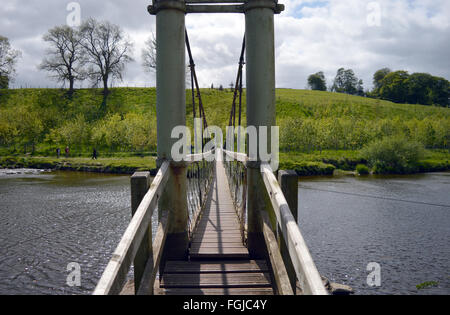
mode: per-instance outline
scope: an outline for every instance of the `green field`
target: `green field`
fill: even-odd
[[[0,165],[7,166],[22,165],[18,160],[25,159],[24,165],[33,166],[33,161],[46,161],[53,165],[61,165],[61,161],[54,161],[56,148],[69,146],[71,158],[85,158],[85,160],[68,160],[65,164],[71,164],[82,170],[93,163],[102,164],[104,172],[122,166],[124,170],[145,169],[154,167],[154,154],[156,150],[156,90],[152,88],[117,88],[112,90],[105,103],[101,90],[93,89],[77,90],[71,99],[64,90],[49,89],[0,90],[0,156],[4,156]],[[336,169],[353,171],[358,164],[369,164],[368,158],[362,155],[363,149],[375,142],[388,138],[399,138],[420,144],[425,149],[411,171],[449,170],[450,126],[450,110],[446,108],[420,105],[398,104],[380,100],[335,93],[301,90],[278,89],[276,93],[277,101],[277,123],[280,127],[281,168],[295,169],[303,175],[332,173]],[[208,124],[224,128],[228,123],[233,93],[229,89],[222,91],[203,88],[202,93]],[[188,126],[192,126],[191,92],[186,93]],[[101,158],[97,161],[88,160],[94,146],[99,152]],[[243,126],[246,122],[244,102],[243,115]]]

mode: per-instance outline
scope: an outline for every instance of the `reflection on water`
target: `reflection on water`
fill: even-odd
[[[87,294],[92,291],[131,217],[129,205],[129,176],[116,176],[71,172],[60,172],[48,173],[24,171],[20,172],[3,171],[0,174],[0,241],[2,245],[0,251],[0,294]],[[80,288],[71,288],[66,285],[66,279],[69,273],[66,269],[70,261],[81,264],[82,279]]]
[[[412,176],[316,178],[305,178],[300,180],[299,197],[299,224],[320,272],[335,282],[349,284],[360,294],[450,294],[450,173],[441,173]],[[370,288],[365,281],[369,273],[366,268],[369,262],[378,262],[381,266],[381,288]],[[440,284],[436,287],[418,291],[415,286],[426,281],[435,281]]]
[[[320,272],[333,281],[350,285],[360,294],[384,294],[401,293],[406,294],[427,293],[450,294],[450,215],[450,172],[415,176],[393,177],[367,177],[301,178],[299,193],[299,224]],[[130,205],[129,176],[120,176],[70,172],[10,171],[0,170],[0,294],[90,294],[94,288],[130,220]],[[370,289],[366,283],[367,274],[366,267],[369,262],[380,263],[382,287]],[[67,266],[71,262],[80,263],[82,273],[81,288],[66,286]],[[440,286],[417,292],[415,286],[426,281],[438,281]]]

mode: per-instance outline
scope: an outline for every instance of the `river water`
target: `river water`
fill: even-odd
[[[300,226],[320,273],[335,282],[347,284],[354,288],[357,294],[450,294],[450,172],[409,176],[373,177],[342,177],[301,179],[299,183],[299,222]],[[428,281],[438,282],[437,286],[418,291],[415,286]],[[374,284],[375,276],[379,276],[381,287],[370,287],[366,281],[370,274],[369,283]],[[372,275],[373,267],[367,269],[369,263],[378,263],[380,272]]]
[[[0,175],[0,294],[89,294],[95,286],[120,239],[131,217],[129,205],[130,201],[129,176],[118,176],[71,172],[5,174],[4,170]],[[81,287],[70,287],[65,283],[69,273],[66,266],[73,261],[81,266]]]
[[[400,177],[365,177],[301,178],[299,192],[299,224],[320,272],[333,281],[350,285],[360,294],[450,294],[450,173]],[[13,171],[0,170],[0,294],[90,294],[94,288],[131,218],[129,206],[130,197],[129,176],[122,176],[69,172],[45,172],[25,170]],[[373,288],[367,284],[367,264],[372,262],[379,263],[381,286]],[[73,262],[81,266],[81,286],[68,286],[66,281],[69,274],[66,267]],[[437,281],[438,286],[418,291],[415,286],[426,281]]]

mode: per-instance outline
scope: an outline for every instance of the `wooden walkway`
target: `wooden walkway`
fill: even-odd
[[[232,201],[227,178],[222,161],[216,161],[216,179],[208,197],[207,203],[192,238],[188,261],[168,261],[165,266],[163,275],[160,285],[160,294],[169,295],[265,295],[274,294],[270,271],[266,261],[258,261],[250,260],[248,250],[243,244],[238,218]]]

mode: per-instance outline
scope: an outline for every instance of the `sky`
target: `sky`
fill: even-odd
[[[366,91],[372,88],[372,76],[376,70],[386,67],[396,70],[406,70],[410,72],[425,72],[450,79],[450,0],[279,0],[286,7],[285,11],[275,17],[276,84],[278,88],[306,89],[308,76],[322,70],[327,78],[327,84],[331,85],[338,69],[342,67],[353,69],[356,75],[363,80]],[[0,35],[8,37],[13,47],[22,51],[22,56],[17,65],[17,73],[13,87],[59,87],[60,85],[49,78],[47,73],[36,69],[46,54],[47,45],[41,38],[50,28],[67,23],[67,18],[73,11],[68,11],[68,5],[74,1],[54,0],[3,0],[0,9]],[[235,80],[242,40],[245,31],[243,14],[190,14],[185,17],[201,87],[217,86],[221,84],[226,87]],[[107,0],[101,1],[79,0],[80,16],[82,21],[90,17],[120,25],[134,42],[134,61],[128,65],[122,82],[113,82],[113,86],[155,86],[155,76],[143,71],[141,53],[145,41],[155,29],[155,17],[148,14],[146,7],[152,2],[148,0]],[[82,87],[90,86],[85,82]]]

